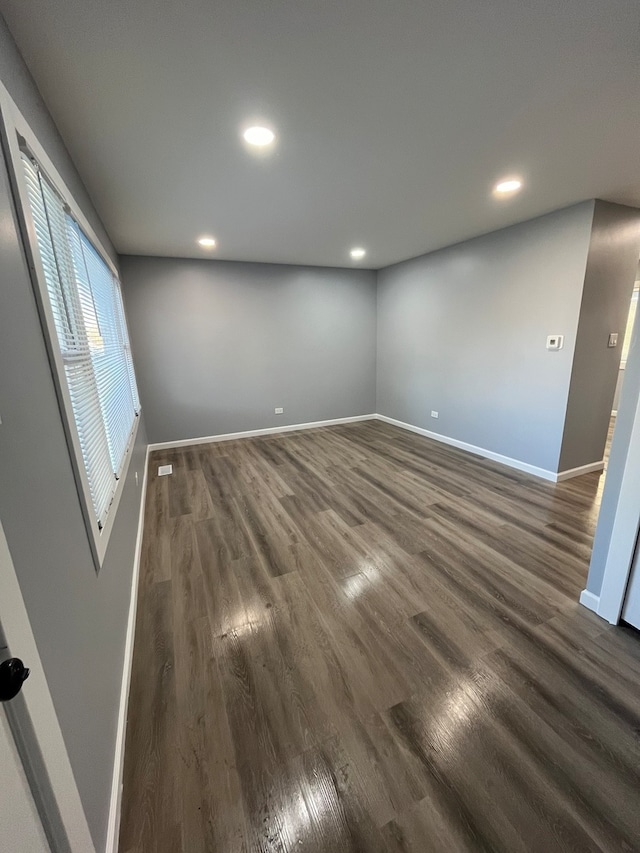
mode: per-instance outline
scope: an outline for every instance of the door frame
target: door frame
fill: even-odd
[[[624,373],[602,499],[596,529],[589,573],[602,576],[599,592],[589,588],[589,581],[580,596],[580,603],[611,624],[616,625],[620,622],[640,535],[640,434],[640,311],[637,311],[632,330],[626,331],[631,337]],[[640,266],[636,275],[636,284],[640,276]]]
[[[4,706],[35,802],[53,853],[96,853],[51,695],[2,525],[0,519],[0,624],[6,645],[11,655],[19,656],[30,669],[31,674],[18,697]]]
[[[636,403],[633,423],[617,503],[615,516],[608,549],[597,611],[598,615],[612,624],[619,624],[635,554],[640,525],[640,449],[640,394]],[[635,336],[637,340],[639,331],[636,324]],[[635,355],[640,358],[640,350]]]
[[[0,776],[2,780],[2,796],[0,800],[0,837],[10,840],[13,849],[27,853],[51,853],[51,847],[49,843],[24,770],[24,765],[18,752],[15,740],[4,707],[0,704]]]

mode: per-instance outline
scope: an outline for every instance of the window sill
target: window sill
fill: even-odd
[[[99,573],[105,558],[112,530],[115,524],[120,500],[126,484],[141,417],[141,410],[135,419],[125,453],[123,464],[114,495],[106,517],[104,527],[99,531],[94,518],[90,524],[92,529],[88,531],[93,553],[96,573]]]

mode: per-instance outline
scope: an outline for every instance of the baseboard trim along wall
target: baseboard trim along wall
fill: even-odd
[[[106,853],[118,853],[118,846],[121,811],[127,715],[132,671],[139,579],[147,486],[149,453],[149,445],[146,452],[137,534],[135,548],[130,603],[127,626],[123,664],[122,684],[117,726],[112,785],[107,831]]]
[[[317,428],[321,427],[369,420],[379,418],[375,413],[363,415],[297,424],[283,425],[283,426],[201,437],[149,444],[150,451],[168,448],[174,448],[254,437]]]
[[[561,472],[553,472],[462,441],[379,414],[374,416],[380,420],[406,430],[414,432],[437,441],[466,451],[555,483],[588,473],[604,469],[604,460]]]
[[[298,424],[283,425],[284,426],[191,438],[150,444],[149,451],[167,449],[269,435],[376,419],[457,448],[539,477],[554,483],[559,482],[594,471],[603,470],[604,460],[561,472],[553,472],[453,438],[377,413]]]
[[[600,597],[586,589],[584,589],[581,593],[579,598],[580,604],[597,614],[598,612],[600,601]]]
[[[578,476],[589,473],[603,470],[605,466],[604,460],[603,460],[560,472],[556,476],[556,482],[560,482]]]
[[[377,418],[385,422],[406,430],[419,434],[434,440],[500,463],[512,468],[537,476],[552,482],[557,482],[558,474],[542,468],[503,455],[456,439],[379,414],[376,414]]]

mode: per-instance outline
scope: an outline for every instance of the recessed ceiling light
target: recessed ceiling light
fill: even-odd
[[[350,253],[351,257],[355,260],[359,260],[365,257],[366,253],[366,250],[358,247],[351,250]]]
[[[204,248],[210,249],[216,247],[216,240],[209,236],[204,236],[198,239],[198,244]]]
[[[253,126],[246,129],[243,134],[244,140],[250,145],[261,148],[269,145],[275,140],[275,133],[269,128],[261,126]]]
[[[494,194],[503,195],[514,193],[521,189],[522,185],[522,180],[515,178],[508,178],[497,183],[494,188]]]

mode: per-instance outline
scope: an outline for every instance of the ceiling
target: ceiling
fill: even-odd
[[[0,0],[0,7],[119,253],[350,266],[349,248],[360,245],[368,250],[360,266],[378,268],[593,196],[640,207],[640,8],[636,0],[415,0],[164,0]],[[252,156],[240,140],[246,122],[269,121],[277,131],[277,143],[270,156]],[[516,173],[525,186],[517,196],[497,201],[490,192],[496,180]],[[195,243],[202,233],[217,237],[218,248],[208,254]]]

